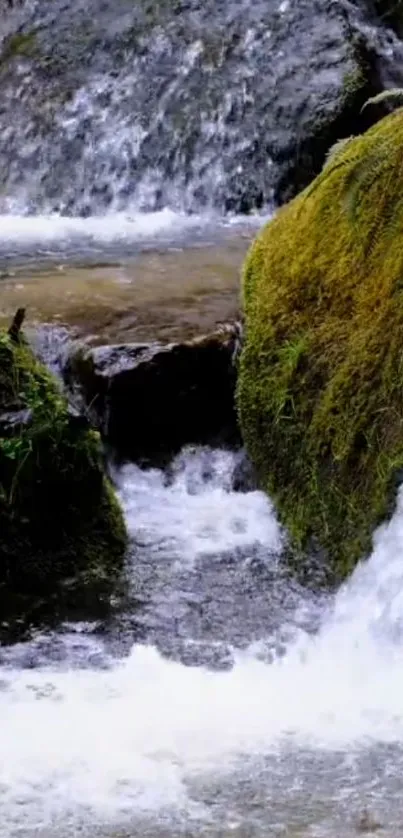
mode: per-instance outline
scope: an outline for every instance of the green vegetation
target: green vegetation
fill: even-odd
[[[0,66],[6,63],[15,57],[23,57],[27,58],[34,57],[37,51],[35,32],[19,32],[6,38],[2,45],[0,52]]]
[[[369,548],[373,529],[390,511],[403,460],[403,110],[398,110],[361,136],[340,145],[314,183],[276,215],[256,239],[247,257],[243,279],[243,298],[246,326],[246,339],[241,358],[238,391],[238,405],[245,442],[266,490],[274,498],[282,521],[286,524],[296,545],[303,550],[311,544],[325,548],[337,577],[343,577]]]
[[[392,103],[394,105],[402,104],[403,100],[403,88],[388,88],[367,100],[362,107],[362,111],[370,105],[374,105],[379,104],[386,102]]]
[[[71,414],[55,380],[35,358],[23,340],[14,343],[7,334],[0,332],[0,595],[6,592],[53,595],[59,583],[73,582],[79,579],[86,584],[110,585],[121,567],[125,549],[126,537],[122,514],[111,486],[102,469],[99,436],[78,417]]]

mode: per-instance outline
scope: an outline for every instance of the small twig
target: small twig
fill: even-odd
[[[20,332],[25,318],[26,310],[25,308],[18,308],[10,327],[8,331],[9,336],[12,341],[19,344],[20,338]]]

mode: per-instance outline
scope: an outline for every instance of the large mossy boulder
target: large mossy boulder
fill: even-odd
[[[80,416],[70,409],[55,380],[35,358],[23,339],[11,340],[8,334],[0,331],[0,594],[1,616],[13,607],[14,597],[40,595],[52,598],[58,590],[107,589],[121,567],[126,543],[126,532],[120,507],[102,467],[99,437]]]
[[[243,279],[243,297],[246,337],[240,363],[238,405],[245,442],[263,485],[276,502],[279,514],[299,548],[319,547],[325,550],[337,577],[343,576],[370,547],[373,528],[391,512],[395,490],[403,465],[403,110],[399,110],[335,151],[321,175],[301,195],[285,206],[257,237],[246,260]]]

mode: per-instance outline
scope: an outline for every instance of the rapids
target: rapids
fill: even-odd
[[[37,630],[18,644],[0,647],[0,838],[349,838],[367,831],[394,838],[403,835],[403,490],[392,521],[375,532],[372,555],[334,596],[307,591],[290,578],[282,559],[286,541],[269,500],[259,492],[233,489],[239,454],[198,448],[183,450],[166,473],[125,465],[115,474],[130,534],[125,596],[114,602],[111,617],[103,622],[66,622],[56,630]],[[364,39],[380,83],[399,86],[403,77],[403,43],[375,14],[375,4],[362,0],[238,0],[137,0],[0,0],[0,318],[8,322],[17,305],[27,305],[34,322],[60,322],[105,341],[181,338],[238,316],[238,274],[247,242],[271,212],[276,198],[287,197],[320,169],[326,148],[315,149],[312,116],[336,123],[347,77],[356,78],[357,62],[348,38]]]
[[[107,624],[65,624],[59,632],[37,633],[29,641],[1,649],[0,734],[0,836],[6,838],[162,836],[349,836],[381,824],[383,836],[399,835],[403,820],[400,778],[403,765],[402,654],[402,605],[403,493],[391,523],[376,531],[371,559],[359,567],[334,599],[310,594],[291,583],[282,569],[281,553],[285,538],[269,501],[258,491],[234,492],[232,478],[238,455],[206,449],[187,449],[177,458],[168,474],[127,465],[116,474],[132,540],[129,593],[125,607]]]

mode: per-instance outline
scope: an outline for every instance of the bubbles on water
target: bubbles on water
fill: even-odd
[[[216,837],[227,821],[244,825],[250,836],[282,835],[286,824],[304,827],[305,833],[320,836],[352,835],[366,802],[397,823],[403,815],[399,782],[403,765],[403,744],[401,612],[403,525],[403,491],[393,520],[375,534],[373,556],[359,567],[332,602],[324,601],[320,630],[312,634],[301,625],[292,635],[285,630],[281,655],[267,655],[268,618],[271,607],[271,590],[267,591],[265,627],[253,643],[232,647],[233,665],[225,671],[185,665],[162,654],[152,644],[134,644],[128,656],[110,654],[88,625],[36,640],[36,665],[30,666],[29,644],[2,651],[0,698],[0,837],[42,835],[54,829],[63,838],[101,827],[105,835],[120,827],[136,835],[141,823],[157,831],[163,822],[166,836],[178,835],[178,822],[196,836],[204,830]],[[163,607],[171,607],[166,592],[173,580],[207,575],[210,561],[225,568],[222,550],[236,553],[234,580],[241,575],[252,543],[266,551],[268,565],[283,539],[269,502],[258,492],[237,493],[231,489],[236,456],[227,452],[192,448],[179,456],[168,473],[125,466],[118,479],[133,539],[141,538],[154,557],[150,567],[152,587],[164,593]],[[245,591],[242,599],[245,612],[259,601]],[[224,589],[219,588],[215,595],[225,614]],[[300,611],[310,611],[311,598],[300,599]],[[188,637],[197,647],[205,635]],[[161,566],[167,573],[158,580]],[[234,521],[243,521],[240,532]]]
[[[164,210],[154,213],[118,214],[85,218],[65,217],[57,215],[43,216],[1,215],[0,252],[10,257],[35,256],[37,260],[63,255],[67,258],[79,259],[83,254],[88,258],[112,249],[118,249],[121,256],[129,248],[158,244],[163,246],[173,241],[180,241],[184,237],[208,225],[210,220],[195,216],[182,216],[169,210]]]
[[[154,212],[114,213],[84,217],[64,216],[55,214],[38,216],[19,214],[0,215],[0,256],[11,264],[28,259],[33,260],[35,265],[62,259],[73,263],[78,262],[89,264],[98,258],[120,260],[133,256],[141,250],[182,248],[186,246],[203,244],[207,246],[235,235],[252,236],[269,217],[269,213],[258,215],[221,217],[213,213],[202,215],[187,215],[167,209]]]
[[[144,471],[134,465],[126,465],[118,476],[118,480],[129,529],[134,541],[158,546],[159,553],[171,557],[175,555],[178,561],[191,563],[201,556],[227,554],[243,547],[253,548],[255,544],[262,545],[274,555],[280,552],[283,544],[283,536],[270,503],[260,491],[234,494],[232,486],[235,459],[231,452],[196,448],[185,450],[173,463],[166,473],[156,470]]]

